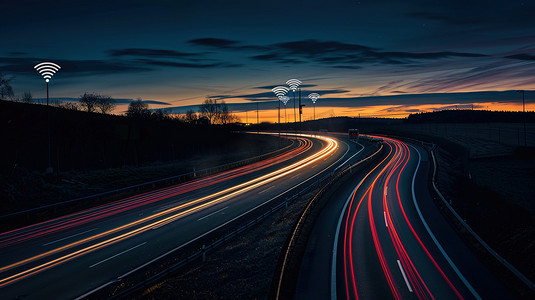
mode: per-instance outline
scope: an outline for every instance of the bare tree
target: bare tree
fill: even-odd
[[[84,110],[88,112],[95,112],[97,108],[97,104],[99,100],[99,95],[91,93],[84,93],[84,95],[80,96],[80,100],[79,100],[81,108]]]
[[[200,106],[199,111],[201,119],[203,117],[207,118],[210,124],[215,124],[221,111],[220,106],[217,102],[218,101],[210,98],[207,98]]]
[[[97,104],[96,102],[96,107],[101,113],[106,114],[110,112],[115,109],[116,105],[114,100],[111,97],[98,95]]]
[[[58,104],[58,107],[62,108],[76,111],[80,111],[82,109],[80,104],[75,102],[63,102]]]
[[[192,110],[191,109],[187,111],[183,119],[186,123],[195,124],[196,124],[199,118],[197,114]]]
[[[145,102],[140,98],[139,98],[135,101],[130,102],[126,115],[131,117],[138,118],[148,118],[151,116],[151,112],[148,107],[148,104]]]
[[[24,93],[21,99],[22,102],[27,103],[31,103],[33,102],[33,98],[31,92],[30,93],[29,91]]]
[[[219,124],[229,124],[234,123],[239,121],[239,118],[230,111],[229,112],[228,105],[224,102],[226,101],[222,101],[219,105],[220,112],[217,116],[217,118],[216,122]]]
[[[80,105],[85,111],[90,112],[98,112],[106,114],[112,111],[116,106],[115,101],[110,97],[97,94],[93,93],[85,93],[79,98]]]
[[[14,95],[13,90],[10,84],[10,82],[14,77],[7,78],[6,76],[1,73],[0,74],[0,99],[12,98]]]

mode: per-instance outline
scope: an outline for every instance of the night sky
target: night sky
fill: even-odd
[[[521,97],[514,90],[533,90],[535,83],[535,1],[443,1],[421,0],[387,1],[312,0],[276,1],[215,0],[35,1],[20,0],[2,2],[2,46],[0,50],[0,72],[15,77],[11,85],[18,96],[30,90],[34,98],[45,97],[45,82],[33,68],[37,62],[50,61],[58,63],[62,68],[50,81],[51,98],[76,98],[87,91],[111,96],[123,104],[139,97],[150,102],[150,108],[171,108],[178,112],[209,97],[225,100],[235,112],[256,109],[256,103],[261,103],[261,110],[273,109],[278,103],[270,88],[284,84],[287,79],[298,78],[303,82],[303,97],[314,91],[322,95],[317,104],[317,115],[403,116],[408,113],[474,104],[476,108],[503,109],[521,109]],[[526,92],[528,109],[533,110],[530,97],[535,97],[535,93]],[[480,91],[513,91],[504,93],[470,93]],[[125,105],[119,105],[117,113],[124,111]]]

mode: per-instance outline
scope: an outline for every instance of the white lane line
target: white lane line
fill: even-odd
[[[388,227],[387,216],[386,215],[386,211],[384,211],[384,218],[386,227]]]
[[[273,188],[275,187],[273,186],[270,187],[265,189],[259,192],[259,194],[262,194],[268,191]]]
[[[95,288],[74,299],[77,300],[81,300],[111,284],[121,280],[125,277],[133,273],[174,252],[194,242],[219,229],[238,219],[267,204],[276,199],[280,196],[290,192],[295,189],[318,176],[325,171],[321,171],[315,174],[285,191],[260,204],[222,224],[188,241],[183,244],[178,246],[143,264],[129,271],[102,285]],[[346,155],[349,150],[349,145],[348,148],[344,154],[337,160],[325,168],[323,169],[326,170],[335,165]],[[349,202],[348,200],[346,207]],[[344,142],[346,145],[348,144]]]
[[[365,178],[360,181],[360,182],[351,193],[350,193],[342,210],[338,221],[336,230],[334,238],[333,251],[331,265],[331,300],[337,300],[336,289],[336,268],[338,245],[338,238],[340,233],[341,225],[344,216],[353,195],[363,182]]]
[[[101,261],[90,266],[88,267],[91,268],[95,266],[105,262],[118,256],[130,251],[143,245],[147,243],[148,242],[144,242],[140,244],[131,248],[114,255],[108,258]]]
[[[412,184],[412,192],[413,202],[420,218],[422,222],[428,233],[444,257],[453,269],[460,279],[465,285],[476,299],[482,299],[481,297],[464,276],[457,267],[445,251],[435,236],[430,229],[421,212],[417,203],[415,193],[415,181],[416,175],[420,166],[421,160],[421,155],[418,149],[412,145],[408,144],[411,147],[417,151],[418,155],[418,163],[413,175]]]
[[[218,213],[228,208],[228,207],[229,206],[225,207],[215,212],[203,217],[198,219],[197,221],[199,221],[209,217]]]
[[[350,160],[364,150],[365,146],[361,145],[363,144],[358,143],[356,143],[362,147],[359,151],[350,157],[334,170],[335,171],[342,167],[344,165]]]
[[[413,291],[410,285],[403,268],[400,262],[400,260],[397,260],[397,263],[402,274],[405,282],[408,288],[409,292],[411,292],[412,294]]]
[[[76,234],[60,239],[44,244],[41,246],[45,246],[53,244],[67,239],[81,235],[98,229],[99,228],[94,228],[89,230]]]
[[[161,207],[154,210],[153,212],[160,212],[176,206],[180,204],[178,203],[171,203],[173,204],[166,205]]]

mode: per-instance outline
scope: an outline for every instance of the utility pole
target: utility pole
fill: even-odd
[[[299,88],[299,122],[301,123],[302,108],[301,101],[301,88]]]
[[[48,127],[48,168],[46,169],[46,173],[53,173],[53,169],[51,163],[51,124],[50,126],[51,120],[50,114],[49,99],[49,83],[47,79],[46,83],[47,103],[47,115],[48,121],[47,119]]]
[[[257,124],[259,124],[259,105],[257,102]]]

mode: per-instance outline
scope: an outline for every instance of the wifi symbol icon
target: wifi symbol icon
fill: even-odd
[[[300,80],[296,79],[290,79],[285,83],[295,92],[298,87],[302,82]]]
[[[307,96],[313,101],[311,102],[315,103],[320,97],[321,96],[317,93],[312,93]]]
[[[283,86],[276,86],[278,87],[274,87],[272,90],[278,98],[279,97],[283,96],[290,90],[287,87]]]
[[[47,84],[49,81],[55,73],[60,69],[62,68],[58,65],[54,63],[50,62],[43,62],[34,66],[34,70],[35,68],[45,80]]]

